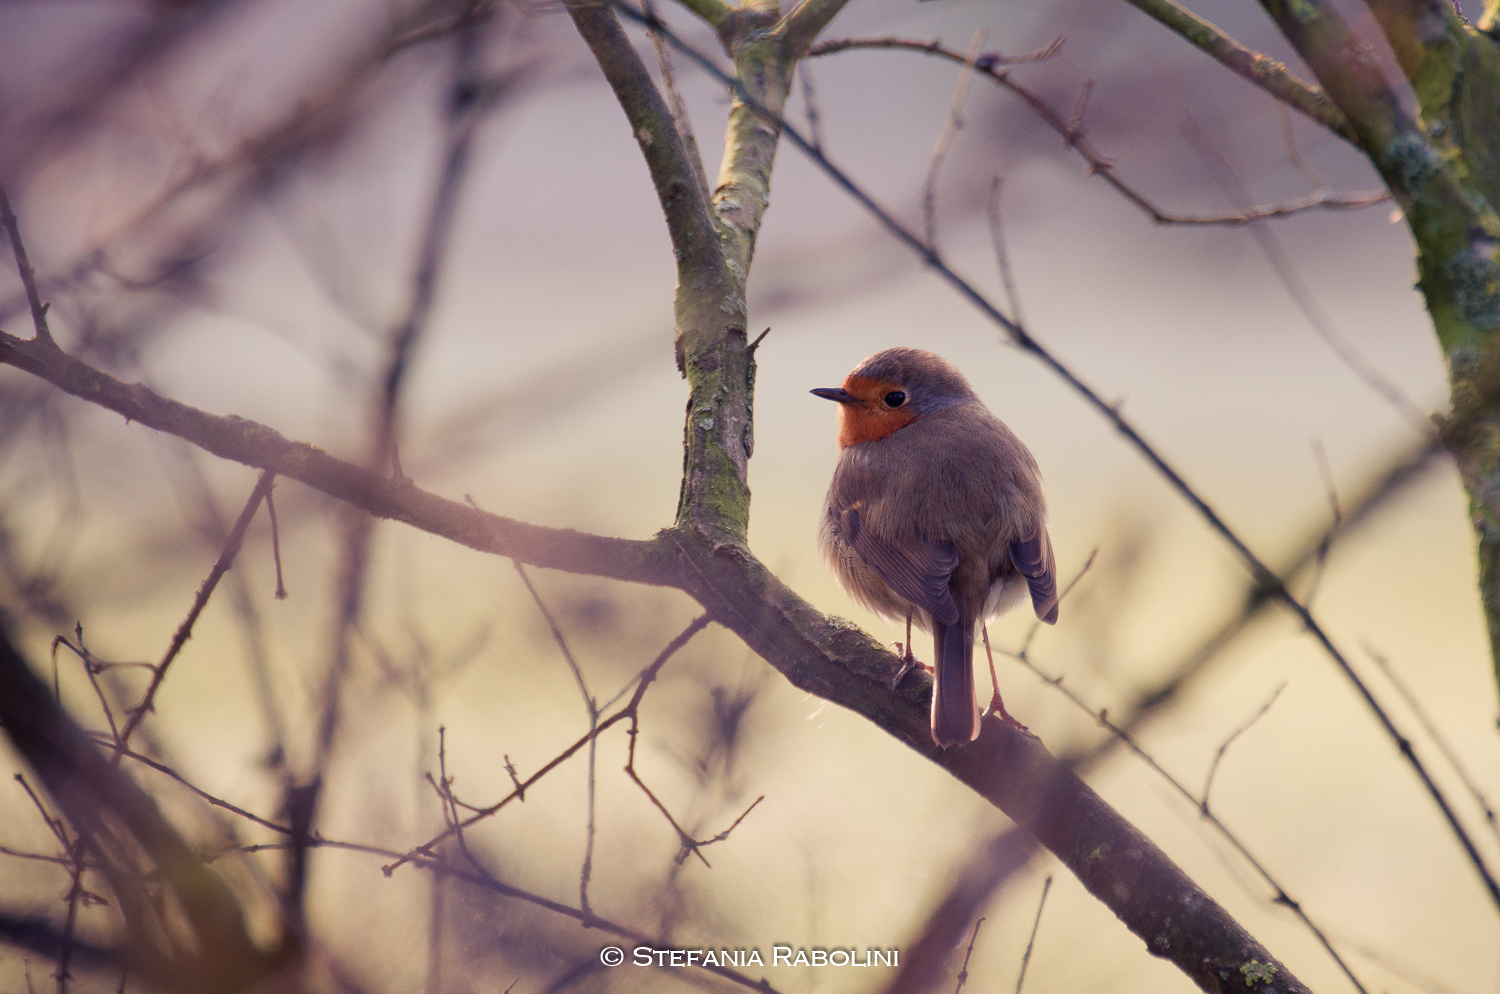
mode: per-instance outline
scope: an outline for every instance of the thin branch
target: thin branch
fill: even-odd
[[[275,509],[274,489],[266,494],[266,504],[270,523],[273,559],[276,577],[275,599],[284,600],[288,596],[284,584],[280,546],[279,525]]]
[[[1278,104],[1278,113],[1289,160],[1313,188],[1315,192],[1323,192],[1327,185],[1321,174],[1302,157],[1297,147],[1290,114],[1285,104]]]
[[[7,233],[30,308],[36,337],[40,341],[49,343],[53,341],[47,322],[48,304],[42,301],[36,280],[35,272],[31,265],[20,234],[18,218],[14,212],[5,189],[0,185],[0,219]]]
[[[987,214],[992,245],[1000,275],[1003,290],[1010,309],[1010,318],[1017,326],[1024,327],[1025,322],[1004,235],[1001,212],[1002,179],[997,175],[992,179],[987,204]]]
[[[649,35],[672,117],[675,123],[690,165],[703,189],[708,189],[707,178],[686,105],[679,91],[668,47],[658,32],[650,31]],[[642,0],[643,7],[651,17],[657,16],[651,0]]]
[[[394,861],[382,867],[382,872],[388,877],[401,866],[420,856],[431,856],[433,847],[462,830],[497,813],[513,800],[523,800],[525,792],[541,779],[618,722],[634,718],[647,689],[665,663],[711,622],[709,615],[705,614],[694,620],[666,646],[653,662],[641,671],[635,693],[625,707],[598,722],[597,726],[561,752],[495,804],[478,810],[469,817],[448,828],[427,842],[413,848]]]
[[[794,9],[784,16],[774,30],[783,36],[795,58],[801,58],[817,37],[843,8],[849,0],[801,0]]]
[[[1027,970],[1034,946],[1040,923],[1052,882],[1050,874],[1045,880],[1033,925],[1021,962],[1014,994],[1021,994]]]
[[[922,195],[922,202],[927,246],[933,253],[937,252],[936,185],[943,164],[954,137],[964,126],[962,114],[968,88],[985,34],[984,29],[975,29],[964,65],[955,84],[944,126],[932,151]],[[821,144],[815,141],[813,147],[821,153]]]
[[[1278,280],[1313,330],[1357,378],[1384,400],[1420,435],[1433,435],[1433,429],[1429,416],[1390,379],[1370,362],[1335,325],[1319,303],[1264,218],[1257,218],[1249,223],[1249,231]],[[1216,182],[1234,206],[1244,215],[1253,211],[1248,191],[1231,166],[1207,140],[1195,123],[1187,118],[1183,129],[1188,141],[1198,152]]]
[[[1200,801],[1200,809],[1206,816],[1209,812],[1209,796],[1217,770],[1229,747],[1264,716],[1274,704],[1287,685],[1283,683],[1277,687],[1270,697],[1252,717],[1227,737],[1218,749],[1210,765],[1206,778]]]
[[[513,566],[548,625],[554,641],[559,648],[574,677],[586,708],[590,738],[587,762],[587,811],[585,852],[580,872],[580,907],[590,911],[588,890],[592,875],[596,829],[596,778],[597,732],[600,712],[597,702],[588,689],[583,674],[552,613],[544,602],[521,564],[513,560]]]
[[[1124,730],[1109,720],[1106,709],[1095,711],[1069,688],[1063,685],[1062,676],[1048,676],[1024,653],[1009,653],[1093,719],[1146,764],[1200,812],[1201,817],[1212,825],[1218,832],[1275,893],[1273,902],[1288,907],[1314,936],[1361,994],[1369,993],[1334,947],[1323,930],[1314,922],[1271,873],[1241,842],[1238,838],[1207,806],[1206,798],[1197,798],[1178,780],[1169,773]]]
[[[1329,552],[1333,541],[1337,536],[1342,525],[1343,516],[1337,492],[1336,481],[1325,450],[1320,440],[1314,440],[1313,447],[1315,458],[1324,483],[1332,516],[1332,520],[1323,542],[1317,550],[1311,578],[1303,598],[1305,603],[1311,605],[1315,598],[1323,577]]]
[[[1266,91],[1282,103],[1295,109],[1358,147],[1359,140],[1348,120],[1324,91],[1296,77],[1280,62],[1245,47],[1211,23],[1187,10],[1172,0],[1129,0],[1134,6],[1172,30],[1243,78]]]
[[[173,434],[212,454],[296,480],[376,516],[401,521],[471,548],[516,558],[532,565],[661,585],[675,585],[676,570],[667,559],[668,547],[656,540],[634,541],[591,535],[567,529],[541,527],[475,511],[461,502],[447,500],[420,489],[409,479],[388,477],[334,458],[314,446],[289,440],[270,428],[241,418],[216,416],[163,397],[138,384],[125,384],[47,344],[20,339],[0,331],[0,363],[23,369],[65,391],[151,428]]]
[[[597,722],[599,710],[596,702],[588,690],[583,674],[554,616],[532,583],[522,564],[518,561],[512,559],[512,564],[547,624],[553,639],[565,659],[582,695],[590,722]],[[478,506],[470,498],[469,503],[478,510]]]
[[[82,623],[78,623],[75,628],[76,645],[65,636],[58,636],[54,638],[51,651],[54,676],[54,691],[57,686],[57,666],[56,655],[59,647],[66,647],[76,655],[84,664],[84,670],[109,725],[112,744],[119,744],[119,732],[111,704],[97,678],[97,674],[103,670],[106,664],[98,663],[84,644]],[[148,665],[147,669],[155,669]]]
[[[968,966],[977,938],[978,931],[987,918],[982,916],[976,920],[966,951],[961,968],[957,976],[957,982],[953,994],[959,994],[969,978]]]
[[[1377,664],[1457,775],[1479,808],[1492,833],[1500,841],[1500,823],[1489,801],[1456,753],[1430,717],[1408,685],[1396,673],[1390,664],[1388,657],[1366,645],[1365,652]]]
[[[808,66],[804,61],[797,65],[797,75],[800,83],[809,136],[813,146],[822,152],[824,147],[821,130],[821,116],[818,106],[814,83]]]
[[[1349,210],[1362,208],[1392,200],[1388,190],[1378,190],[1346,195],[1332,195],[1321,188],[1307,197],[1251,208],[1244,212],[1229,214],[1194,214],[1166,211],[1115,175],[1115,164],[1096,150],[1085,137],[1036,93],[1014,81],[1007,70],[998,69],[983,56],[976,62],[976,71],[1020,98],[1084,160],[1090,175],[1098,175],[1118,193],[1159,224],[1240,227],[1259,218],[1279,218],[1314,210]],[[943,46],[940,41],[924,42],[887,36],[880,38],[835,40],[817,44],[809,53],[809,58],[855,49],[885,49],[914,51],[964,65],[966,53]]]
[[[964,931],[1001,885],[1026,866],[1037,849],[1037,841],[1027,830],[1018,827],[999,834],[981,847],[975,847],[970,856],[957,870],[952,888],[930,913],[924,925],[914,939],[903,942],[900,970],[883,988],[883,994],[906,994],[910,992],[936,990],[939,983],[947,977],[953,951],[963,940]]]
[[[653,937],[587,911],[572,907],[503,882],[482,870],[468,872],[458,869],[433,853],[403,854],[380,846],[326,839],[312,840],[311,846],[361,853],[410,863],[416,868],[467,884],[479,890],[522,901],[574,920],[589,928],[613,935],[637,945],[658,948],[684,945],[681,940],[661,936]],[[763,978],[754,980],[732,968],[699,961],[693,966],[753,991],[777,994],[777,990]],[[234,852],[251,853],[284,849],[288,843],[272,843],[239,847],[216,854],[222,856]]]
[[[44,862],[67,867],[72,867],[75,861],[70,857],[27,852],[0,845],[0,855],[26,860]]]
[[[264,469],[229,534],[218,558],[198,592],[188,614],[179,627],[161,661],[154,667],[152,679],[139,704],[129,710],[129,717],[118,738],[115,763],[146,714],[154,709],[154,700],[171,664],[190,637],[195,623],[225,573],[231,567],[250,524],[261,502],[270,491],[275,473]]]
[[[1233,550],[1246,570],[1270,595],[1290,610],[1348,681],[1415,773],[1444,818],[1496,906],[1500,908],[1500,885],[1446,798],[1419,757],[1323,627],[1230,526],[1118,409],[1085,383],[1038,340],[1006,318],[988,298],[946,265],[917,237],[820,152],[793,126],[755,101],[738,80],[725,74],[716,64],[663,26],[663,35],[720,82],[732,87],[745,104],[767,119],[777,121],[783,134],[867,211],[893,237],[910,249],[959,295],[1007,333],[1012,344],[1036,358],[1116,429]],[[644,17],[624,0],[613,0],[615,7],[634,20],[644,23]]]
[[[223,799],[197,786],[170,767],[149,757],[123,747],[119,752],[123,756],[166,776],[175,781],[211,805],[225,810],[240,817],[280,834],[287,835],[292,834],[292,828],[279,824]],[[112,749],[116,748],[116,743],[96,735],[95,740],[101,745]]]

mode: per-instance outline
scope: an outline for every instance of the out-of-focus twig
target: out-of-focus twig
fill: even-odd
[[[1015,994],[1021,994],[1028,966],[1034,947],[1040,923],[1052,882],[1050,874],[1045,880],[1029,939],[1021,961],[1015,990]]]
[[[1007,318],[983,293],[947,265],[916,235],[873,199],[867,191],[819,151],[796,128],[749,93],[739,79],[728,74],[712,60],[656,21],[656,25],[674,46],[720,82],[733,88],[738,99],[764,119],[776,121],[784,135],[869,213],[886,232],[918,256],[940,278],[1004,332],[1010,343],[1038,360],[1117,431],[1230,548],[1254,581],[1294,616],[1345,679],[1428,793],[1491,899],[1500,907],[1500,884],[1431,772],[1321,623],[1214,508],[1118,408],[1083,380],[1039,340]],[[614,8],[643,25],[649,20],[625,0],[612,0]]]
[[[974,70],[1019,97],[1084,160],[1090,174],[1099,176],[1120,194],[1158,223],[1178,225],[1241,226],[1258,219],[1282,217],[1319,209],[1336,210],[1357,209],[1388,201],[1392,198],[1387,190],[1377,190],[1347,195],[1333,195],[1321,189],[1306,197],[1268,205],[1255,206],[1234,214],[1191,214],[1164,210],[1116,175],[1114,163],[1097,151],[1081,131],[1055,111],[1037,94],[1014,80],[1008,71],[989,65],[981,57]],[[944,46],[939,42],[923,42],[893,37],[826,41],[814,46],[808,57],[827,55],[854,49],[892,49],[919,52],[962,65],[967,61],[965,53]]]
[[[972,38],[968,53],[954,88],[945,122],[932,152],[922,194],[922,204],[927,246],[931,252],[937,253],[936,187],[942,166],[955,136],[964,127],[963,110],[969,85],[985,34],[982,29],[976,29]],[[821,151],[821,144],[815,141],[813,146]]]

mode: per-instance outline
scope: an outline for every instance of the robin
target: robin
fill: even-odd
[[[950,363],[931,352],[893,347],[864,359],[837,388],[815,388],[811,393],[839,403],[839,454],[818,536],[824,559],[853,600],[889,619],[908,622],[901,677],[912,665],[911,624],[934,634],[935,659],[931,722],[933,740],[944,748],[974,740],[980,731],[973,670],[974,627],[1012,607],[1028,593],[1037,616],[1051,625],[1058,617],[1056,573],[1038,467],[1029,450],[978,398],[963,375]],[[997,685],[991,706],[1005,721],[1025,729],[1005,712]]]

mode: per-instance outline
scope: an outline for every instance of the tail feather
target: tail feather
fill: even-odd
[[[973,665],[974,622],[961,618],[956,625],[946,625],[934,619],[933,626],[935,641],[935,668],[931,718],[932,735],[935,743],[944,748],[969,742],[978,737],[980,715],[976,701]]]

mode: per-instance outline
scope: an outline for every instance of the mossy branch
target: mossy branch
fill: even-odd
[[[782,33],[795,56],[801,58],[821,33],[846,4],[849,0],[805,0],[789,13],[778,27],[778,32]]]
[[[1322,90],[1301,80],[1277,60],[1244,46],[1211,23],[1170,0],[1129,0],[1133,5],[1175,32],[1243,78],[1352,143],[1358,143],[1356,134],[1343,114]]]
[[[1500,219],[1494,208],[1500,189],[1500,55],[1494,42],[1435,6],[1383,1],[1373,8],[1418,96],[1420,117],[1412,117],[1373,61],[1363,56],[1360,43],[1337,9],[1326,0],[1261,0],[1281,31],[1300,53],[1355,129],[1360,145],[1401,204],[1417,248],[1419,284],[1448,364],[1452,412],[1445,438],[1455,456],[1467,492],[1478,544],[1480,592],[1500,684],[1500,252]]]
[[[717,28],[735,9],[717,0],[678,0],[681,6],[695,14],[712,27]]]

